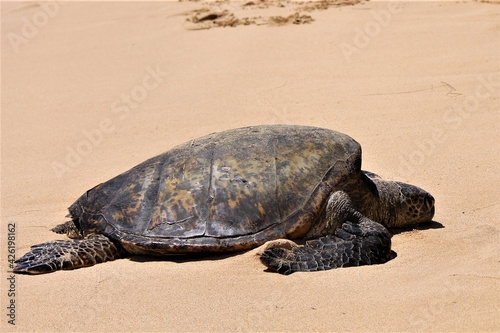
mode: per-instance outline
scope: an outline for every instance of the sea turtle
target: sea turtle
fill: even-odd
[[[391,258],[391,235],[386,228],[409,226],[432,220],[434,212],[434,198],[423,189],[403,183],[383,180],[374,174],[361,170],[361,146],[349,136],[332,130],[313,127],[284,125],[266,125],[235,129],[208,135],[182,144],[161,155],[154,157],[115,177],[85,192],[69,209],[71,220],[56,227],[52,231],[67,234],[71,240],[57,240],[33,246],[31,251],[17,261],[13,272],[34,274],[84,267],[130,255],[162,256],[174,254],[237,252],[250,249],[276,239],[310,239],[304,245],[288,248],[271,246],[261,254],[261,261],[272,271],[287,274],[297,271],[315,271],[341,267],[383,263]]]

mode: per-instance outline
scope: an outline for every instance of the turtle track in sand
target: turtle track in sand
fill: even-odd
[[[257,25],[280,26],[292,24],[298,25],[312,23],[315,19],[307,13],[320,10],[326,10],[333,7],[352,5],[362,2],[364,0],[332,0],[308,1],[275,0],[271,1],[267,0],[254,0],[238,2],[233,2],[226,0],[221,1],[194,1],[200,3],[200,8],[195,9],[187,13],[185,28],[189,30],[201,30],[222,27],[234,27],[244,25]]]

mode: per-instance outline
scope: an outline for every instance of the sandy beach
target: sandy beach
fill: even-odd
[[[500,213],[500,103],[500,5],[490,2],[440,2],[328,1],[309,3],[252,1],[240,2],[11,2],[2,2],[1,125],[1,332],[500,332],[500,241],[498,224]],[[33,245],[64,237],[49,230],[64,221],[67,209],[83,192],[174,146],[203,135],[236,127],[279,123],[317,126],[337,130],[353,137],[363,146],[363,168],[386,178],[415,184],[431,192],[437,201],[434,227],[401,232],[392,238],[396,258],[384,264],[284,276],[266,271],[258,257],[259,249],[231,256],[185,261],[155,260],[133,257],[72,271],[62,271],[36,276],[10,274],[9,252],[19,258]]]

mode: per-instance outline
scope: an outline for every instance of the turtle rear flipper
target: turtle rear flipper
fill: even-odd
[[[69,238],[74,239],[83,239],[84,237],[83,233],[82,232],[76,225],[74,220],[70,220],[51,229],[51,231],[52,231],[59,234],[66,234]]]
[[[58,270],[69,270],[77,268],[92,266],[96,264],[124,257],[124,251],[108,238],[102,235],[92,235],[84,239],[66,240],[56,240],[33,246],[29,252],[15,262],[16,264],[13,271],[16,273],[35,274],[49,273]]]
[[[391,234],[380,224],[367,219],[363,219],[362,223],[356,224],[349,222],[344,223],[341,228],[334,233],[336,234],[309,241],[303,246],[295,247],[291,249],[279,248],[274,248],[264,251],[260,258],[263,264],[267,266],[270,270],[287,275],[299,271],[305,272],[327,270],[342,267],[358,266],[384,263],[390,259],[391,251]]]

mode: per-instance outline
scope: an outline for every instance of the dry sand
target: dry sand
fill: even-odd
[[[209,5],[200,2],[110,3],[57,3],[43,7],[34,3],[2,3],[1,218],[1,330],[10,332],[117,331],[241,331],[264,332],[391,331],[500,332],[499,239],[499,101],[499,5],[477,2],[373,2],[309,11],[294,4],[266,6],[256,1],[243,9],[240,3]],[[50,232],[51,227],[64,221],[67,207],[87,189],[179,143],[208,133],[241,126],[275,123],[315,125],[348,133],[362,144],[364,151],[363,167],[385,177],[413,183],[429,190],[437,200],[436,220],[444,227],[400,233],[392,239],[397,258],[383,265],[283,276],[266,272],[253,251],[223,259],[185,262],[120,260],[84,269],[37,276],[15,276],[15,296],[9,296],[7,226],[15,224],[16,256],[24,254],[31,245],[61,237]],[[204,8],[240,20],[255,18],[252,23],[223,28],[212,22],[224,16],[193,19]],[[15,301],[15,326],[8,324],[9,301]],[[311,17],[310,23],[295,21],[297,17]]]

